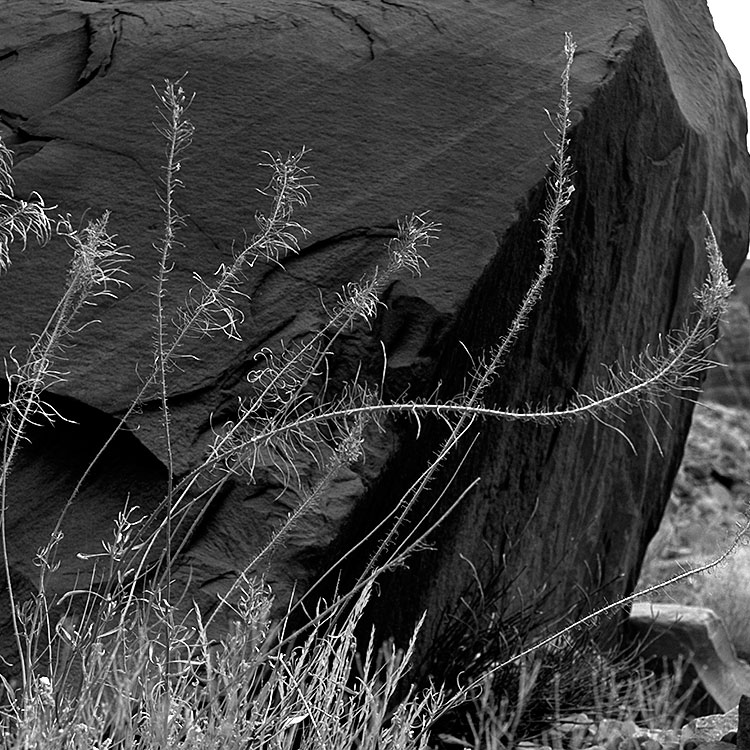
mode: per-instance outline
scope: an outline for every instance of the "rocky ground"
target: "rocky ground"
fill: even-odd
[[[735,289],[715,353],[719,366],[709,374],[701,401],[696,407],[684,455],[660,529],[650,545],[643,565],[639,587],[643,588],[714,558],[730,546],[750,507],[750,382],[745,375],[750,371],[750,264],[746,261],[735,281]],[[651,596],[655,600],[709,607],[722,617],[731,639],[741,657],[750,658],[750,541],[746,535],[732,555],[712,572],[689,578]]]
[[[660,529],[650,544],[641,574],[640,588],[659,582],[715,558],[733,543],[739,524],[744,522],[750,496],[750,410],[725,406],[715,402],[697,404],[683,461]],[[709,607],[720,615],[740,656],[750,657],[750,549],[745,538],[730,557],[713,571],[683,580],[651,595],[649,599]]]

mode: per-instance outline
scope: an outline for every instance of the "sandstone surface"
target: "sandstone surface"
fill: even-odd
[[[708,693],[724,712],[728,712],[736,708],[742,695],[750,692],[750,666],[745,660],[739,659],[720,617],[707,608],[659,602],[638,602],[633,605],[629,621],[634,637],[641,638],[647,644],[644,656],[673,661],[681,656],[693,666]],[[731,729],[736,730],[737,716],[734,712],[734,725],[717,734],[715,725],[699,721],[693,725],[695,736],[683,735],[683,740],[690,738],[700,741],[718,738]]]
[[[684,743],[691,741],[700,744],[707,742],[716,742],[718,737],[725,736],[733,731],[737,732],[739,720],[739,705],[735,706],[722,714],[714,714],[698,717],[690,721],[682,729],[681,738]]]
[[[66,361],[67,379],[50,391],[50,401],[71,423],[40,429],[14,469],[8,524],[14,576],[22,589],[35,581],[34,555],[91,456],[138,390],[137,362],[151,359],[155,251],[161,219],[156,193],[164,149],[151,124],[156,117],[151,86],[190,72],[183,85],[197,93],[189,114],[197,130],[183,169],[179,208],[187,217],[169,288],[175,301],[189,289],[193,270],[209,277],[264,208],[262,153],[310,148],[309,165],[318,185],[301,221],[312,231],[300,254],[281,268],[256,269],[247,281],[250,300],[240,343],[211,339],[196,349],[201,358],[173,372],[170,388],[178,479],[203,457],[214,426],[231,417],[259,349],[301,339],[324,320],[320,301],[383,260],[385,242],[404,213],[426,211],[443,227],[424,278],[391,283],[376,325],[342,338],[328,376],[333,390],[358,370],[378,380],[386,350],[386,395],[456,394],[479,353],[504,333],[540,261],[538,221],[548,155],[546,110],[556,107],[564,31],[578,41],[572,81],[576,124],[571,145],[576,191],[564,225],[558,268],[488,401],[509,407],[562,402],[590,387],[605,363],[628,359],[683,321],[705,272],[702,210],[714,224],[730,273],[736,275],[748,244],[750,165],[745,146],[746,117],[739,80],[714,29],[704,0],[547,0],[502,2],[333,0],[133,1],[11,0],[0,7],[0,116],[3,136],[17,154],[17,192],[36,191],[74,217],[112,210],[111,227],[130,251],[129,288],[89,313],[102,322],[81,332]],[[485,422],[452,485],[450,500],[477,477],[481,479],[422,553],[383,581],[369,618],[402,637],[427,608],[424,638],[428,645],[476,578],[512,591],[513,606],[532,606],[539,591],[554,591],[557,604],[591,604],[632,590],[647,542],[658,526],[690,423],[691,403],[674,400],[664,406],[668,424],[655,411],[627,416],[619,426],[633,443],[597,421],[559,426]],[[282,601],[309,585],[331,561],[384,516],[440,442],[440,429],[427,423],[418,442],[410,425],[400,422],[371,440],[366,461],[337,478],[323,507],[301,520],[265,574]],[[67,516],[57,587],[73,585],[76,552],[94,550],[127,499],[148,511],[164,492],[166,461],[157,402],[149,402],[107,453]],[[277,477],[248,486],[238,479],[227,484],[182,553],[178,575],[201,605],[209,609],[294,504],[294,492],[279,497]],[[64,284],[67,249],[55,244],[18,255],[0,284],[0,352],[24,346],[53,309]]]

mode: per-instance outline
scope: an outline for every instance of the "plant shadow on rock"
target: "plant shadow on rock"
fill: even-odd
[[[46,393],[44,399],[47,407],[59,415],[53,424],[30,425],[27,437],[16,458],[8,482],[8,491],[24,501],[9,504],[6,513],[7,536],[13,539],[13,556],[10,563],[14,576],[27,583],[18,589],[19,601],[24,602],[38,587],[39,571],[37,553],[47,545],[61,518],[64,508],[61,498],[71,498],[78,482],[113,430],[116,420],[94,408],[58,394]],[[96,558],[102,551],[102,541],[97,536],[100,529],[107,528],[123,509],[123,502],[141,516],[149,516],[159,505],[166,474],[163,464],[147,450],[135,436],[126,431],[119,431],[96,463],[78,497],[78,501],[65,510],[64,532],[57,546],[57,561],[46,583],[57,595],[76,590],[83,594],[88,582],[97,582],[92,576]],[[78,617],[86,606],[86,597],[68,597],[65,603],[54,604],[50,611],[54,621],[65,615]],[[0,652],[11,664],[15,648],[11,641],[12,628],[8,619]],[[0,596],[7,597],[5,579],[0,581]],[[88,561],[82,560],[81,554],[95,556]],[[128,469],[132,466],[140,467],[136,474]]]

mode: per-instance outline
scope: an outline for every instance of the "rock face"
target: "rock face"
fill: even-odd
[[[739,705],[734,706],[723,714],[715,714],[698,717],[692,720],[682,728],[681,739],[686,743],[691,741],[701,745],[708,742],[716,742],[718,738],[726,735],[733,731],[737,732],[739,720]]]
[[[284,269],[255,269],[245,290],[251,297],[240,343],[211,339],[195,349],[202,357],[173,372],[170,388],[178,476],[202,459],[214,426],[231,417],[259,349],[300,339],[324,320],[320,301],[383,260],[383,244],[405,212],[428,210],[443,227],[424,278],[390,284],[376,326],[343,337],[328,376],[333,389],[358,369],[379,381],[384,343],[386,394],[430,394],[439,382],[445,399],[459,390],[472,364],[460,342],[475,356],[502,336],[539,264],[538,223],[548,151],[545,110],[556,106],[565,30],[580,43],[573,70],[575,194],[565,224],[557,270],[488,401],[500,405],[559,402],[589,388],[605,363],[630,357],[683,321],[705,272],[701,210],[712,220],[731,273],[735,275],[746,252],[750,195],[750,165],[744,144],[746,119],[739,78],[713,29],[704,0],[568,0],[470,4],[457,0],[392,2],[233,1],[207,5],[196,0],[87,2],[42,0],[31,14],[19,0],[0,9],[0,106],[4,136],[17,154],[17,192],[37,191],[74,217],[112,209],[111,227],[132,254],[128,289],[90,313],[102,323],[85,329],[67,355],[68,378],[49,393],[52,403],[74,423],[39,429],[15,467],[7,528],[18,587],[33,585],[33,559],[82,470],[138,388],[137,362],[151,360],[155,240],[162,220],[156,197],[163,145],[150,124],[156,118],[150,85],[191,72],[184,85],[198,93],[189,113],[197,131],[183,169],[178,209],[188,217],[168,289],[176,301],[189,289],[193,270],[209,277],[265,204],[261,150],[285,152],[307,144],[318,188],[303,218],[312,235]],[[513,423],[485,423],[453,483],[448,503],[477,477],[481,479],[410,566],[384,579],[370,618],[400,636],[426,608],[425,643],[429,643],[474,578],[508,589],[510,601],[532,606],[539,591],[553,591],[557,602],[618,596],[632,589],[649,536],[656,530],[689,426],[691,404],[676,401],[668,407],[669,426],[655,413],[629,416],[621,426],[637,449],[599,422],[552,427]],[[439,443],[440,430],[425,423],[419,443],[407,423],[372,438],[366,462],[337,478],[324,504],[300,521],[265,572],[282,602],[296,582],[303,591],[340,550],[348,548],[386,514]],[[93,551],[127,498],[147,511],[161,499],[166,481],[158,404],[148,402],[105,456],[67,515],[58,588],[72,585],[74,552]],[[279,497],[277,478],[248,487],[240,479],[227,484],[182,552],[179,574],[197,601],[209,608],[295,503],[293,494]],[[60,245],[19,254],[0,285],[0,351],[21,345],[42,328],[63,287],[67,252]]]
[[[738,657],[721,619],[711,609],[677,604],[638,602],[633,605],[629,621],[629,627],[633,637],[641,639],[647,644],[643,657],[655,659],[658,664],[663,658],[671,662],[681,656],[692,665],[706,690],[723,711],[729,711],[737,706],[741,696],[750,692],[750,665]],[[694,738],[699,742],[717,738],[716,726],[710,725],[705,732]],[[735,731],[737,717],[734,715]]]

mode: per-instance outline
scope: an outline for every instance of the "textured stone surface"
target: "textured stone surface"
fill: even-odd
[[[647,645],[646,656],[675,660],[680,656],[689,659],[709,694],[725,712],[737,707],[741,695],[750,692],[750,665],[743,660],[739,659],[720,618],[711,609],[676,604],[637,602],[632,607],[629,623],[636,638],[642,638]],[[716,740],[727,732],[738,729],[736,710],[732,719],[734,726],[726,729],[722,723],[720,732],[716,722],[706,726],[704,733],[701,729],[703,724],[693,726],[696,733],[695,741]],[[683,735],[683,740],[691,738]]]
[[[246,290],[252,298],[240,345],[213,340],[171,382],[178,473],[201,460],[214,423],[230,417],[254,354],[263,346],[300,337],[322,321],[318,288],[328,295],[383,259],[383,243],[405,212],[429,210],[444,227],[423,280],[398,280],[386,290],[386,308],[373,329],[346,336],[330,373],[333,386],[349,376],[363,357],[364,372],[379,377],[382,340],[388,356],[387,393],[430,393],[440,380],[446,398],[460,388],[470,364],[460,341],[475,355],[502,335],[539,263],[538,221],[547,152],[544,109],[556,106],[563,32],[571,30],[580,45],[573,70],[575,195],[566,222],[557,272],[489,400],[502,405],[563,401],[601,373],[601,363],[629,357],[682,321],[705,271],[701,210],[713,221],[731,273],[736,273],[747,246],[750,181],[739,78],[714,32],[704,0],[568,0],[466,4],[457,0],[286,2],[98,2],[14,0],[0,8],[0,108],[5,134],[18,155],[18,191],[37,190],[72,216],[112,209],[112,228],[131,249],[130,288],[92,314],[103,322],[84,331],[68,357],[69,379],[54,389],[55,404],[79,425],[45,430],[17,464],[8,522],[15,576],[29,582],[35,573],[31,560],[89,455],[137,390],[136,362],[151,348],[152,283],[160,215],[155,197],[162,147],[150,124],[155,117],[150,86],[190,71],[186,85],[198,92],[190,115],[198,130],[182,175],[188,187],[177,199],[188,219],[169,289],[178,300],[189,285],[191,271],[210,274],[263,206],[261,152],[311,147],[310,167],[319,185],[303,220],[313,233],[297,259],[253,274]],[[632,589],[647,540],[657,527],[689,424],[690,404],[678,401],[668,409],[669,427],[653,411],[650,429],[637,414],[623,424],[639,455],[615,432],[595,422],[555,428],[503,423],[485,425],[454,485],[457,490],[482,477],[425,553],[383,583],[371,617],[403,635],[427,607],[426,641],[477,571],[485,582],[499,568],[529,604],[539,588],[556,589],[557,601],[616,596]],[[300,522],[266,574],[281,597],[309,583],[336,550],[347,548],[391,507],[440,436],[429,424],[418,446],[406,426],[374,440],[366,463],[337,479],[324,506]],[[183,581],[190,566],[195,599],[208,606],[252,556],[294,501],[270,481],[251,487],[233,481],[214,505],[183,556]],[[157,405],[148,403],[68,514],[63,554],[94,548],[124,499],[151,508],[165,487]],[[0,286],[0,351],[21,344],[42,327],[62,288],[67,254],[60,246],[20,254]],[[70,564],[60,569],[59,586],[71,585]]]
[[[694,718],[682,728],[681,737],[683,743],[690,741],[700,744],[707,742],[716,742],[721,737],[733,731],[737,731],[738,723],[738,706],[735,706],[722,714],[713,714]]]

